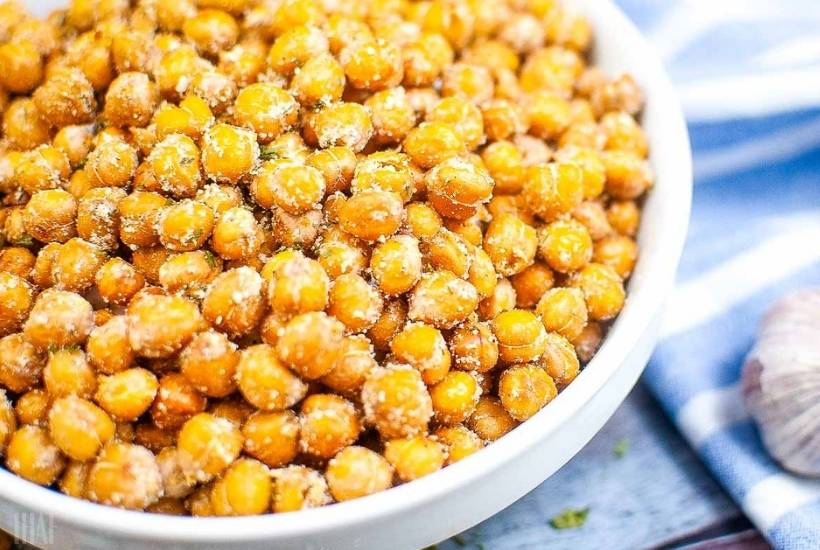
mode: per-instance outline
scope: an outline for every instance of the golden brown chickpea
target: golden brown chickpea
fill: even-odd
[[[94,284],[95,276],[105,260],[105,256],[102,251],[90,243],[78,238],[72,238],[58,249],[53,259],[52,270],[55,286],[62,289],[78,292],[83,292]]]
[[[56,398],[71,395],[76,395],[83,398],[90,398],[96,389],[97,383],[94,370],[87,360],[86,355],[82,350],[60,349],[51,353],[45,368],[42,374],[43,382],[50,396]]]
[[[159,358],[171,356],[187,344],[195,333],[203,329],[205,325],[196,304],[182,297],[156,294],[144,294],[133,299],[129,305],[127,313],[129,340],[133,349],[137,355],[150,358]]]
[[[430,238],[422,241],[420,249],[423,256],[425,265],[437,270],[449,270],[457,276],[464,278],[468,275],[474,255],[471,246],[461,236],[446,229],[441,229],[437,234]]]
[[[227,420],[208,413],[200,413],[188,420],[183,426],[178,435],[178,448],[181,454],[188,476],[201,481],[208,481],[225,470],[240,454],[242,446],[242,436],[237,426]]]
[[[292,406],[303,398],[307,390],[307,386],[281,363],[273,347],[263,344],[248,347],[242,351],[236,373],[236,379],[240,391],[247,401],[262,410],[271,411],[282,410]]]
[[[397,87],[378,92],[368,98],[365,104],[370,110],[374,129],[374,138],[377,144],[395,144],[401,142],[415,125],[416,121],[415,111],[407,98],[403,87]]]
[[[562,336],[556,333],[548,333],[547,338],[547,348],[539,362],[554,381],[557,386],[562,389],[576,378],[580,370],[580,363],[572,343]]]
[[[351,335],[344,338],[338,349],[332,370],[323,376],[320,380],[323,384],[340,393],[351,396],[357,395],[367,376],[377,365],[374,357],[372,344],[367,337],[360,335]]]
[[[379,454],[366,448],[358,446],[351,446],[346,448],[329,461],[326,473],[329,491],[338,502],[358,498],[390,488],[392,484],[393,469],[389,462]]]
[[[15,177],[19,185],[27,192],[31,194],[41,190],[54,189],[62,187],[67,179],[70,171],[70,167],[67,157],[60,151],[51,145],[43,145],[32,150],[25,152],[15,170]]]
[[[255,82],[266,67],[266,57],[267,44],[261,38],[248,37],[232,48],[219,53],[218,71],[233,79],[240,88],[246,87]]]
[[[468,158],[456,157],[451,157],[438,164],[426,174],[425,179],[429,200],[438,213],[444,217],[460,220],[464,220],[474,215],[481,204],[489,201],[491,197],[494,183],[488,172],[480,165]]]
[[[588,149],[596,152],[602,150],[605,144],[605,137],[601,129],[593,119],[592,121],[576,122],[571,124],[564,132],[557,143],[562,148],[578,147]]]
[[[386,367],[377,367],[370,372],[362,388],[361,398],[366,421],[377,429],[382,437],[388,439],[413,436],[426,433],[429,421],[433,414],[432,401],[419,371],[407,365],[393,364]]]
[[[624,201],[612,201],[607,210],[607,219],[614,230],[623,235],[634,237],[637,231],[640,220],[640,211],[636,203],[630,200]]]
[[[215,9],[201,9],[195,16],[185,20],[182,27],[183,35],[194,44],[201,53],[211,56],[216,56],[222,51],[230,48],[236,43],[239,33],[239,27],[236,21],[229,13]]]
[[[269,510],[272,491],[269,469],[263,464],[253,459],[242,458],[233,463],[226,471],[223,476],[214,483],[210,496],[211,504],[214,514],[218,516],[236,516],[261,514]]]
[[[537,49],[543,45],[545,38],[545,33],[542,22],[531,13],[520,12],[511,15],[501,28],[498,34],[498,38],[507,44],[520,54],[527,54]]]
[[[507,278],[500,278],[493,293],[489,296],[481,300],[478,307],[479,317],[483,320],[493,320],[498,314],[515,308],[517,301],[516,290]]]
[[[218,116],[227,112],[233,104],[238,92],[236,84],[231,78],[215,70],[202,70],[194,76],[189,89],[189,93],[196,95],[205,100],[212,112]]]
[[[202,166],[207,176],[216,182],[236,184],[249,173],[256,165],[259,155],[259,148],[255,134],[251,131],[226,124],[216,124],[205,133],[202,143]],[[225,153],[231,151],[230,156]]]
[[[556,93],[548,91],[538,91],[531,94],[528,99],[527,114],[530,124],[529,132],[539,138],[546,140],[556,140],[567,128],[571,122],[571,114],[569,102]]]
[[[215,252],[222,258],[229,260],[241,260],[253,257],[259,250],[263,243],[264,236],[263,231],[250,211],[240,207],[233,207],[222,213],[215,225],[213,232],[212,245]]]
[[[204,204],[190,199],[186,199],[164,209],[158,218],[158,230],[160,243],[171,251],[192,251],[201,248],[210,236],[214,225],[214,215],[212,210]]]
[[[119,233],[120,240],[130,248],[155,246],[160,241],[156,226],[163,209],[167,206],[169,201],[159,193],[140,191],[135,191],[120,200],[117,207],[120,216]]]
[[[446,458],[445,465],[450,465],[455,463],[480,450],[484,447],[484,442],[472,431],[462,425],[444,426],[437,429],[434,433],[434,438],[446,447]]]
[[[325,192],[327,196],[340,191],[345,191],[349,188],[357,162],[356,155],[350,148],[338,146],[315,151],[306,158],[305,164],[318,170],[323,176],[325,180]]]
[[[87,498],[87,477],[92,463],[77,461],[70,461],[66,467],[59,481],[59,490],[64,494],[77,498]]]
[[[481,105],[492,98],[494,93],[493,77],[489,69],[481,65],[476,65],[464,62],[458,62],[445,68],[443,74],[441,91],[443,96],[447,97],[454,96],[459,96],[477,105]]]
[[[140,72],[126,72],[119,75],[111,84],[106,94],[103,114],[109,123],[118,127],[125,127],[129,126],[144,127],[149,123],[159,102],[159,93],[157,87],[149,78],[147,74]]]
[[[330,104],[322,109],[306,122],[305,131],[310,131],[315,137],[315,143],[322,148],[337,146],[349,147],[355,152],[362,151],[374,133],[369,111],[361,104],[342,101]]]
[[[133,251],[131,260],[136,270],[140,272],[151,285],[160,285],[160,271],[162,267],[175,253],[161,246],[147,248],[139,248]],[[153,289],[151,293],[160,293],[155,291],[158,289]]]
[[[4,455],[9,441],[17,426],[17,422],[15,416],[15,412],[5,390],[0,390],[0,456]]]
[[[162,140],[176,133],[184,134],[194,140],[198,140],[204,132],[206,128],[213,123],[214,118],[208,103],[204,100],[194,95],[188,95],[180,102],[178,107],[167,103],[161,105],[154,118],[157,139]]]
[[[8,91],[19,94],[27,94],[36,88],[41,83],[44,74],[41,55],[34,43],[27,40],[4,43],[0,48],[0,84]]]
[[[450,337],[449,348],[452,354],[454,367],[459,369],[484,373],[494,368],[497,364],[499,355],[498,342],[488,323],[480,322],[476,323],[465,323],[456,328]]]
[[[79,237],[105,251],[115,251],[119,245],[120,214],[118,208],[118,203],[126,197],[126,193],[123,189],[112,187],[102,187],[88,190],[78,202],[76,217],[76,231]]]
[[[376,350],[385,351],[389,349],[389,344],[395,334],[399,331],[406,321],[407,315],[407,305],[403,299],[396,299],[391,301],[386,301],[382,314],[380,318],[367,333],[367,336],[371,341]]]
[[[409,155],[415,164],[424,169],[428,169],[451,157],[456,156],[465,151],[466,147],[462,138],[451,124],[441,121],[433,121],[423,123],[411,130],[403,142],[404,151]]]
[[[562,215],[570,212],[583,200],[583,172],[575,163],[550,163],[533,166],[528,170],[522,190],[522,197],[528,209],[547,222],[552,221]]]
[[[272,209],[271,224],[271,235],[274,242],[281,246],[294,248],[309,249],[313,246],[319,236],[323,220],[323,213],[320,209],[311,210],[303,214],[296,216],[291,215],[276,207]]]
[[[598,201],[584,201],[575,208],[572,213],[572,217],[586,227],[593,241],[597,241],[611,234],[613,230],[608,220],[606,211],[602,203]]]
[[[585,297],[590,319],[598,321],[609,320],[619,313],[625,303],[625,293],[623,282],[614,269],[607,265],[591,262],[570,278],[572,285],[582,290]]]
[[[150,412],[153,423],[162,430],[173,430],[179,428],[190,418],[196,414],[204,411],[207,404],[207,399],[195,389],[185,376],[179,373],[169,373],[160,378],[156,396],[150,408]]]
[[[118,421],[123,422],[131,422],[135,420],[149,409],[156,395],[158,387],[158,381],[154,374],[142,368],[130,368],[108,376],[99,377],[95,400],[101,407]]]
[[[100,267],[95,276],[97,289],[102,299],[109,303],[119,305],[125,305],[145,284],[145,277],[130,264],[120,258],[113,258]]]
[[[508,363],[524,363],[535,360],[544,352],[546,344],[546,330],[538,317],[533,313],[526,310],[515,309],[501,313],[492,320],[492,330],[498,342],[499,356],[502,361]]]
[[[406,203],[415,193],[421,182],[421,177],[417,168],[412,165],[408,156],[404,154],[391,151],[380,151],[371,154],[361,159],[356,166],[350,188],[353,194],[372,190],[398,193]]]
[[[402,81],[403,73],[403,65],[401,52],[395,44],[379,39],[352,44],[343,50],[340,55],[348,83],[355,88],[362,89],[374,92],[396,86]]]
[[[442,34],[432,32],[423,34],[416,40],[407,45],[403,49],[403,58],[404,68],[403,85],[410,87],[430,86],[446,67],[452,63],[454,55],[453,49]]]
[[[176,47],[165,52],[159,61],[154,71],[155,79],[163,96],[172,99],[178,99],[183,96],[190,86],[193,76],[209,69],[207,61],[198,56],[197,52],[191,45],[181,44]]]
[[[301,406],[301,410],[299,418],[300,426],[300,433],[299,446],[301,451],[312,456],[329,459],[346,447],[354,443],[358,437],[361,430],[356,409],[351,402],[339,396],[332,394],[313,394],[305,399]]]
[[[390,238],[375,247],[370,262],[370,270],[380,289],[388,295],[397,295],[409,291],[421,277],[422,267],[422,257],[417,239],[406,235],[399,235]]]
[[[48,421],[48,413],[51,406],[51,400],[48,393],[44,390],[40,388],[35,388],[22,394],[17,398],[14,409],[17,419],[18,425],[33,425],[45,427]]]
[[[279,513],[307,509],[325,505],[332,501],[328,489],[327,482],[322,474],[310,468],[298,465],[277,469],[271,472],[273,479],[273,497],[272,512]]]
[[[97,107],[97,102],[94,95],[94,88],[82,71],[74,68],[66,68],[51,75],[32,95],[33,101],[43,120],[52,126],[60,128],[74,124],[84,124],[92,121]]]
[[[87,487],[88,498],[92,501],[128,509],[141,510],[156,502],[162,494],[162,478],[154,455],[147,449],[141,446],[113,441],[104,447],[88,474]]]
[[[48,425],[50,437],[54,443],[65,455],[75,460],[87,461],[95,457],[103,445],[114,436],[115,424],[104,411],[91,402],[74,395],[55,399],[48,415]]]
[[[217,218],[230,209],[241,205],[244,200],[240,190],[236,187],[228,185],[206,184],[197,191],[196,200],[202,202],[212,208]]]
[[[502,214],[501,216],[494,218],[487,228],[483,246],[492,261],[496,271],[503,276],[509,276],[521,272],[533,263],[538,243],[535,229],[513,214]]]
[[[172,293],[182,292],[186,296],[194,298],[201,298],[205,293],[207,285],[222,271],[222,261],[209,251],[198,250],[191,252],[186,252],[168,257],[160,267],[158,274],[159,283],[167,292]]]
[[[130,423],[121,423],[118,428],[118,433],[117,438],[124,441],[141,445],[145,447],[155,454],[159,453],[162,449],[173,446],[177,435],[176,431],[166,430],[160,429],[150,422],[143,422],[135,425]],[[120,435],[124,428],[126,435]]]
[[[651,167],[647,161],[628,151],[608,151],[602,154],[602,158],[606,173],[606,192],[616,199],[622,200],[638,198],[654,184],[654,177]]]
[[[603,336],[603,331],[599,323],[593,321],[587,323],[584,329],[579,336],[575,339],[573,343],[575,347],[577,358],[584,363],[588,363],[595,354],[600,346]]]
[[[279,74],[286,76],[290,76],[311,59],[319,56],[327,52],[329,48],[328,39],[319,27],[311,25],[300,25],[288,29],[277,37],[270,49],[267,60],[270,67]]]
[[[573,341],[579,337],[587,323],[588,313],[583,293],[578,288],[554,288],[545,293],[536,307],[536,311],[548,331],[557,333]]]
[[[257,204],[265,208],[277,206],[288,213],[295,215],[302,214],[316,207],[325,194],[325,179],[317,169],[284,160],[264,163],[252,182],[251,189]]]
[[[394,234],[400,227],[404,211],[401,197],[395,193],[379,191],[364,191],[353,196],[343,204],[339,213],[339,221],[341,228],[358,238],[368,241],[374,241]]]
[[[3,271],[18,275],[23,278],[28,279],[32,273],[32,270],[36,261],[36,257],[28,249],[21,246],[4,247],[0,252],[0,271]],[[20,242],[19,238],[11,239],[8,239],[14,242]],[[24,234],[20,238],[30,237]]]
[[[582,58],[574,51],[555,46],[543,48],[530,54],[521,68],[520,77],[521,88],[527,92],[536,92],[546,87],[560,94],[567,94],[571,93],[573,86],[583,70],[584,66]]]
[[[425,436],[417,436],[412,438],[400,439],[392,439],[385,444],[384,456],[393,467],[398,477],[403,481],[411,481],[430,474],[441,469],[444,465],[446,454],[444,446],[432,438]]]
[[[294,412],[289,410],[278,412],[267,412],[258,411],[251,415],[242,427],[242,434],[244,438],[244,451],[268,466],[273,468],[289,464],[296,458],[299,450],[300,422]]]
[[[468,44],[474,36],[476,18],[468,3],[460,0],[433,0],[422,13],[419,23],[425,31],[442,33],[454,48],[462,48]]]
[[[368,250],[358,239],[342,231],[336,225],[327,229],[316,246],[317,261],[322,265],[330,279],[332,280],[346,273],[357,274],[367,267],[368,260],[367,256]]]
[[[268,299],[271,309],[276,313],[291,315],[309,311],[322,311],[327,305],[330,282],[324,270],[319,262],[300,255],[284,260],[276,266],[267,285]]]
[[[101,143],[89,154],[84,171],[88,177],[92,187],[126,187],[134,177],[138,163],[137,151],[130,145],[120,140],[116,139]]]
[[[200,150],[189,136],[173,134],[166,137],[154,147],[147,160],[149,166],[161,189],[175,197],[181,198],[194,196],[201,184],[202,177],[200,170]]]
[[[384,301],[378,291],[371,286],[360,276],[352,273],[341,275],[333,281],[330,291],[327,312],[343,322],[350,332],[363,332],[370,328],[381,316]]]
[[[419,239],[431,237],[437,233],[442,226],[442,222],[441,218],[435,210],[426,203],[412,202],[406,206],[405,222],[407,231],[414,236]]]
[[[489,441],[495,441],[516,427],[518,423],[506,410],[498,398],[490,396],[483,396],[479,401],[473,413],[466,423],[467,427],[478,435],[482,440]]]
[[[421,323],[410,323],[403,330],[396,334],[390,343],[390,348],[395,358],[399,361],[410,365],[420,372],[425,383],[429,385],[437,384],[445,377],[450,368],[451,362],[451,357],[444,338],[439,330],[431,326]]]
[[[262,294],[263,286],[263,278],[250,267],[241,267],[226,271],[215,278],[208,288],[202,303],[203,317],[216,328],[235,337],[241,336],[249,333],[259,324],[264,313],[265,305],[265,300]]]
[[[430,389],[435,419],[441,424],[449,425],[463,422],[471,415],[481,395],[481,389],[474,375],[461,371],[451,371],[439,382]]]
[[[128,337],[128,328],[126,316],[121,315],[113,317],[105,323],[95,328],[89,336],[86,348],[88,359],[97,371],[103,374],[112,374],[123,371],[133,365],[134,355]]]
[[[59,449],[51,440],[45,428],[32,425],[27,425],[20,428],[12,434],[6,453],[6,464],[12,472],[34,483],[45,486],[51,485],[59,476],[65,467],[66,461]]]
[[[632,238],[622,235],[612,235],[603,238],[595,243],[593,257],[593,261],[609,266],[614,269],[619,276],[623,279],[628,278],[631,274],[637,260],[638,252],[636,243]]]
[[[92,307],[82,296],[73,292],[49,289],[41,293],[37,298],[23,329],[27,340],[37,347],[44,349],[51,345],[62,347],[83,344],[91,331],[94,324]]]
[[[553,287],[555,280],[555,276],[552,270],[541,262],[535,262],[524,270],[510,277],[511,283],[515,289],[516,293],[516,304],[518,308],[529,309],[535,307],[544,294]]]
[[[524,133],[528,128],[528,122],[526,113],[521,106],[512,101],[504,99],[493,99],[484,103],[482,109],[483,123],[487,138],[494,141],[505,140],[516,134]]]
[[[540,255],[552,269],[561,273],[573,272],[581,269],[592,259],[593,247],[591,236],[584,225],[573,219],[555,221],[544,227],[541,235],[538,249]]]
[[[0,271],[0,337],[19,331],[27,317],[34,303],[34,289],[26,280],[10,272]]]
[[[467,99],[460,97],[445,97],[436,103],[430,110],[426,117],[427,122],[440,122],[448,124],[453,128],[462,140],[467,149],[472,150],[484,143],[485,139],[483,117],[479,108]]]
[[[605,166],[599,153],[590,149],[586,149],[578,147],[565,147],[557,151],[555,157],[558,162],[571,162],[576,164],[582,171],[584,199],[592,199],[596,198],[603,192],[606,178]]]
[[[475,288],[469,283],[457,277],[449,271],[436,271],[424,275],[412,291],[409,297],[408,317],[413,320],[425,322],[441,329],[451,328],[466,319],[469,314],[474,311],[478,303],[478,294]]]
[[[223,333],[210,330],[196,335],[180,354],[179,359],[180,372],[184,375],[197,391],[209,397],[224,397],[232,393],[236,387],[233,380],[239,361],[239,355],[236,345],[229,340]]]
[[[299,105],[290,94],[271,83],[255,83],[241,90],[237,96],[234,105],[234,119],[238,125],[254,131],[261,142],[268,143],[289,130],[298,122],[299,112]]]
[[[0,385],[14,393],[21,393],[35,386],[40,378],[45,363],[43,353],[30,343],[22,333],[8,335],[0,339]]]
[[[3,134],[9,141],[12,146],[22,150],[28,150],[47,142],[50,137],[50,131],[47,122],[42,119],[34,102],[30,99],[21,97],[14,100],[5,110],[3,114]]]
[[[285,325],[276,343],[276,350],[280,360],[294,370],[304,379],[311,380],[319,378],[328,373],[332,369],[342,342],[346,326],[333,317],[329,316],[323,312],[308,312],[296,316]]]
[[[498,391],[501,402],[505,410],[515,419],[521,421],[526,420],[535,414],[557,395],[556,384],[546,371],[538,366],[530,364],[508,368],[499,376],[499,387]]]

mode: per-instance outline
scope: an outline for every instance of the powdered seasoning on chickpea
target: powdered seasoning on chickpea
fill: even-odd
[[[2,7],[0,62],[0,465],[28,480],[97,503],[150,513],[231,516],[292,512],[358,498],[424,477],[476,453],[543,409],[581,374],[627,301],[627,283],[639,260],[638,234],[643,201],[654,185],[648,142],[640,123],[644,97],[630,75],[606,75],[590,64],[591,25],[555,1],[459,0],[364,2],[185,0],[153,3],[71,0],[63,14],[38,21],[13,2]]]

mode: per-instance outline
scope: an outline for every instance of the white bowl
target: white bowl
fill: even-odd
[[[654,53],[636,29],[610,0],[579,0],[568,2],[589,17],[596,35],[595,63],[610,74],[629,72],[639,81],[648,96],[643,121],[651,146],[651,159],[658,180],[646,203],[639,238],[642,253],[630,283],[627,303],[597,355],[576,380],[541,412],[481,452],[426,478],[361,499],[296,513],[237,518],[183,518],[130,512],[75,499],[30,483],[0,468],[0,527],[41,545],[50,542],[62,548],[134,549],[157,546],[185,549],[350,549],[419,548],[448,538],[500,511],[542,482],[578,452],[605,423],[633,386],[644,367],[655,344],[662,304],[672,287],[687,228],[691,198],[691,162],[687,128],[673,89]],[[25,2],[41,15],[65,2],[32,0]]]

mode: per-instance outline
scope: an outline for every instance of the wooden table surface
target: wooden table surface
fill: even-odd
[[[437,550],[494,550],[577,549],[635,550],[663,548],[685,548],[689,550],[764,550],[768,547],[729,498],[724,493],[668,420],[659,406],[640,384],[598,435],[572,460],[542,485],[500,513],[458,536],[437,545]],[[554,530],[548,521],[567,507],[590,509],[586,523],[578,529]],[[625,449],[621,457],[616,456],[615,448]]]
[[[505,510],[459,536],[437,545],[438,550],[481,549],[485,550],[574,549],[593,549],[622,550],[664,548],[682,548],[702,550],[759,550],[769,548],[701,463],[664,414],[660,407],[642,386],[638,385],[601,432],[572,460],[543,484]],[[589,509],[586,523],[578,529],[554,530],[548,521],[567,507]],[[618,458],[614,449],[625,447],[626,451]]]

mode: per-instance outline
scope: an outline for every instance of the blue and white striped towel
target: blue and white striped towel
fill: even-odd
[[[820,284],[820,3],[815,0],[679,0],[671,3],[648,0],[618,0],[659,50],[679,90],[689,120],[694,153],[696,181],[691,228],[678,277],[678,286],[669,304],[661,341],[644,379],[687,439],[738,504],[777,549],[820,549],[820,483],[787,474],[768,457],[741,400],[738,383],[742,362],[752,344],[760,316],[772,301],[796,288]]]

